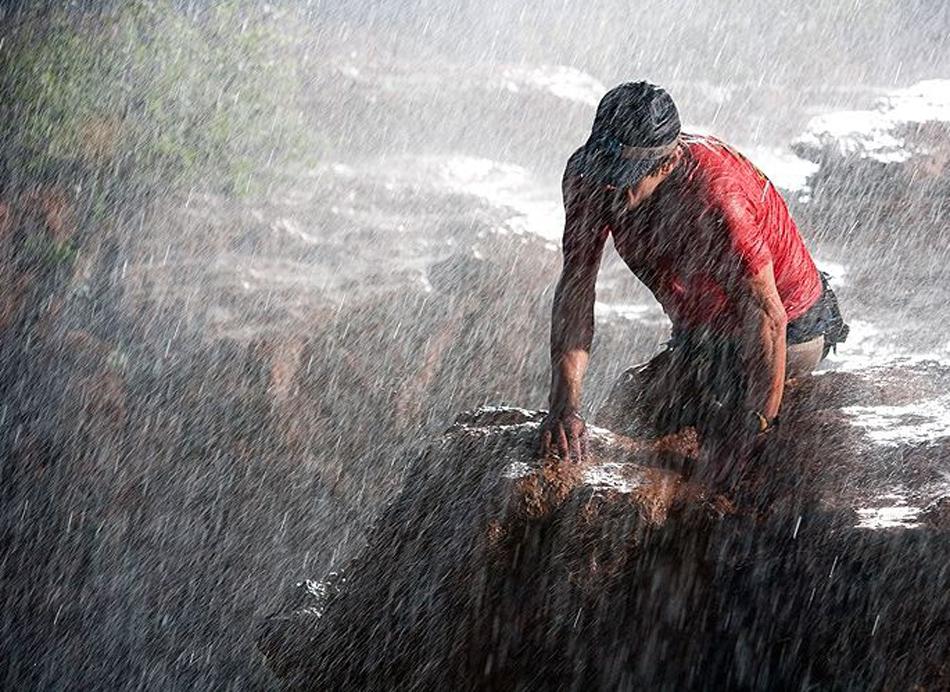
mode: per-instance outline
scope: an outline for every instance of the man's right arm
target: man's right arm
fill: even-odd
[[[581,405],[581,390],[594,332],[594,308],[596,279],[608,231],[605,220],[600,217],[599,208],[579,186],[576,178],[570,175],[570,164],[563,182],[565,221],[563,241],[563,266],[554,297],[551,332],[551,354],[552,376],[548,415],[542,428],[542,454],[559,453],[562,458],[572,458],[579,461],[584,453],[584,424],[578,413]]]

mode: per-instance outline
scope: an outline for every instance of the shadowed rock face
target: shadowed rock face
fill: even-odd
[[[791,148],[799,156],[820,165],[809,181],[812,200],[804,216],[821,220],[821,224],[843,235],[845,229],[856,229],[865,242],[886,242],[899,234],[903,244],[917,243],[926,248],[941,236],[950,187],[950,81],[933,78],[880,97],[872,110],[831,112],[813,118],[802,135],[792,141]],[[905,233],[906,228],[914,228],[914,234]]]
[[[950,646],[950,526],[946,504],[948,439],[909,444],[880,443],[848,407],[851,397],[868,405],[897,401],[926,385],[945,392],[947,373],[935,367],[869,376],[833,372],[798,383],[789,393],[786,424],[727,499],[686,481],[674,470],[697,451],[688,435],[653,448],[595,427],[590,432],[590,458],[580,466],[536,461],[535,446],[542,413],[509,408],[482,409],[464,414],[411,463],[402,493],[381,517],[363,550],[340,575],[300,585],[285,610],[262,623],[259,642],[272,669],[294,688],[590,689],[785,688],[823,687],[944,689],[950,680],[946,659]],[[889,528],[872,528],[869,511],[898,492],[904,505],[919,507]]]

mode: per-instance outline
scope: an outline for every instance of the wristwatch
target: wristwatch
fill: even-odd
[[[758,434],[764,433],[773,428],[778,422],[778,416],[770,420],[759,412],[753,410],[747,412],[746,421],[746,426],[749,431]]]

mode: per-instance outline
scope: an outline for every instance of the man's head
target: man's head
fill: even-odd
[[[586,144],[582,170],[583,176],[596,184],[625,189],[636,198],[645,199],[670,171],[679,158],[678,140],[680,132],[680,120],[675,104],[667,92],[661,88],[646,82],[628,82],[611,89],[600,101],[589,140]]]

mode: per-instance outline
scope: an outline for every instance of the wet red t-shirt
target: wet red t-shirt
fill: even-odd
[[[682,163],[639,208],[615,213],[609,226],[617,250],[636,275],[653,291],[676,327],[690,328],[709,326],[732,332],[739,324],[736,305],[743,278],[756,274],[771,260],[776,284],[789,321],[801,316],[819,299],[822,289],[819,273],[781,196],[767,177],[739,153],[714,137],[683,135],[686,153]]]

